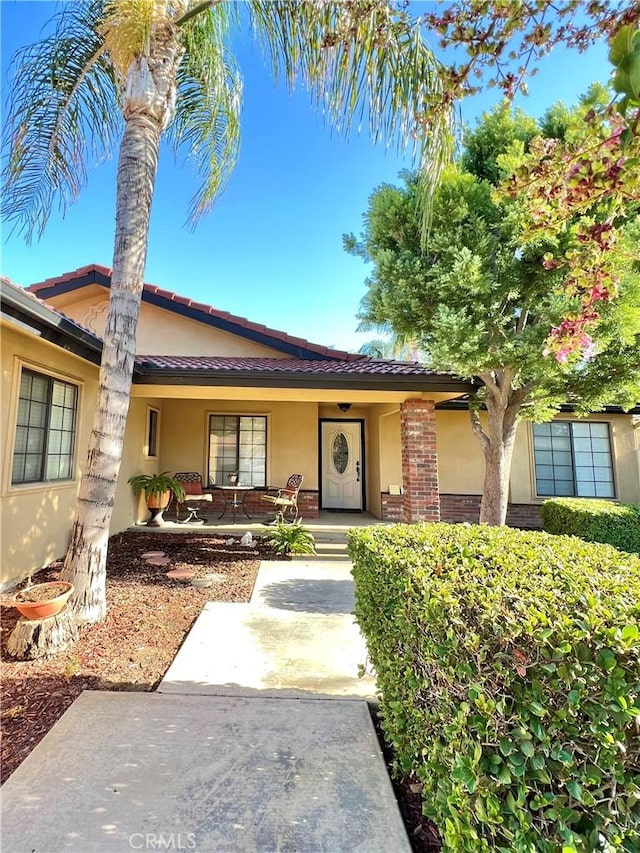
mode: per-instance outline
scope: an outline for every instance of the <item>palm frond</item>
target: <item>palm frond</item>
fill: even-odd
[[[3,215],[30,242],[35,232],[41,236],[57,195],[63,212],[74,202],[87,180],[87,155],[96,162],[112,153],[115,138],[120,126],[120,112],[117,108],[117,89],[111,65],[104,51],[104,41],[96,29],[103,16],[104,0],[65,4],[65,9],[54,18],[55,29],[52,35],[19,51],[12,62],[10,74],[13,81],[3,135],[3,147],[8,153],[3,176]]]
[[[189,222],[192,226],[209,210],[224,187],[237,159],[240,137],[240,117],[242,93],[242,79],[226,43],[232,11],[230,4],[219,4],[187,21],[180,31],[181,43],[186,50],[178,71],[178,90],[175,118],[168,134],[177,152],[185,148],[203,183],[190,203]]]
[[[373,140],[396,145],[401,152],[411,145],[429,195],[434,191],[444,166],[452,160],[455,137],[455,114],[444,90],[440,64],[423,39],[419,23],[384,0],[349,0],[341,2],[315,2],[283,0],[253,0],[249,7],[255,31],[270,57],[274,74],[283,76],[292,87],[298,76],[302,77],[313,99],[342,133],[349,134],[355,122],[367,122]]]

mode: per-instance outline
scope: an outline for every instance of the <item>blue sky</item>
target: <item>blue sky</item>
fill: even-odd
[[[318,343],[354,350],[371,335],[357,334],[355,314],[365,289],[366,265],[342,250],[342,234],[359,231],[369,195],[379,183],[395,180],[399,171],[412,165],[410,157],[403,158],[370,142],[365,132],[346,141],[338,137],[311,108],[304,92],[289,94],[283,84],[275,87],[266,63],[248,39],[239,38],[237,56],[245,78],[240,158],[225,193],[193,232],[185,226],[188,203],[195,186],[190,166],[174,160],[170,152],[162,151],[152,215],[145,281]],[[28,247],[22,237],[9,236],[5,227],[2,238],[2,273],[23,286],[94,262],[111,266],[114,218],[115,164],[113,160],[91,170],[89,184],[64,219],[54,210],[42,239]],[[530,81],[531,95],[521,103],[532,115],[539,115],[557,99],[572,104],[593,80],[606,80],[609,74],[605,45],[598,45],[583,55],[558,49],[542,61],[539,74]],[[6,65],[18,46],[38,40],[43,26],[56,10],[56,4],[37,0],[1,0],[2,97],[5,104],[9,83]],[[500,98],[494,89],[463,104],[464,120],[470,123]],[[416,11],[433,4],[413,3]]]

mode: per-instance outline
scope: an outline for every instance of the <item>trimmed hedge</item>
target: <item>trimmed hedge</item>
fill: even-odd
[[[606,543],[619,549],[633,553],[640,552],[640,506],[610,503],[611,501],[573,498],[560,498],[545,501],[541,508],[544,529],[550,533],[574,535],[588,541]]]
[[[417,776],[423,786],[423,809],[438,824],[447,851],[548,852],[639,850],[640,831],[640,559],[605,546],[539,532],[465,525],[423,524],[350,530],[349,545],[356,590],[356,614],[377,673],[384,732],[396,755],[396,771]]]

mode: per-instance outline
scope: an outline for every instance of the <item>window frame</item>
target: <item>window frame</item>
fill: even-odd
[[[604,500],[619,501],[618,492],[613,435],[611,422],[606,420],[566,419],[557,419],[546,423],[568,424],[569,428],[569,435],[571,459],[572,478],[574,495],[542,494],[538,493],[538,478],[536,470],[535,424],[530,423],[531,471],[534,498],[541,501],[563,497],[590,500]],[[612,496],[605,497],[597,495],[578,495],[578,489],[576,471],[576,451],[574,441],[573,424],[606,425],[609,445],[610,465],[611,474]],[[595,467],[592,462],[591,468]]]
[[[145,459],[156,460],[159,458],[160,435],[161,423],[161,410],[155,406],[147,405],[146,410],[145,435],[144,454]],[[151,453],[151,444],[152,418],[155,413],[155,453]]]
[[[213,484],[211,466],[211,419],[215,417],[234,418],[238,421],[238,428],[236,434],[236,471],[239,467],[240,422],[244,418],[261,418],[265,424],[264,485],[254,485],[253,489],[268,489],[268,483],[270,424],[270,415],[264,412],[235,412],[207,411],[206,416],[205,468],[207,479],[207,485],[212,486],[228,485],[224,483]]]
[[[8,443],[8,456],[6,470],[5,493],[12,490],[21,491],[37,490],[67,487],[77,482],[77,463],[78,435],[80,428],[82,395],[84,384],[79,378],[44,369],[40,364],[28,362],[17,358],[14,376],[15,382],[12,410],[10,415],[12,428],[11,439]],[[39,479],[13,480],[18,432],[21,426],[28,426],[18,424],[18,416],[23,376],[26,372],[47,381],[47,396],[44,428],[44,444],[41,452],[40,475]],[[72,448],[68,454],[50,454],[54,456],[64,455],[69,457],[70,476],[61,478],[47,479],[46,474],[47,461],[49,456],[50,428],[53,405],[52,400],[53,388],[55,381],[74,388],[75,398],[73,411]]]

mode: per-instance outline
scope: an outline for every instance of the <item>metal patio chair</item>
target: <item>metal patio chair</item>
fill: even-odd
[[[174,479],[182,484],[185,493],[185,497],[183,501],[176,501],[176,519],[182,524],[202,524],[207,522],[207,519],[199,516],[198,513],[202,508],[202,503],[208,503],[211,507],[213,500],[213,495],[209,492],[204,490],[202,478],[198,472],[179,472],[174,475]],[[179,516],[181,509],[185,505],[189,514],[187,518],[180,522]]]
[[[276,489],[270,489],[274,494],[266,494],[261,497],[261,500],[272,505],[275,510],[274,522],[279,520],[286,521],[291,523],[297,519],[298,515],[298,494],[305,476],[298,474],[292,474],[288,479],[285,487]]]

